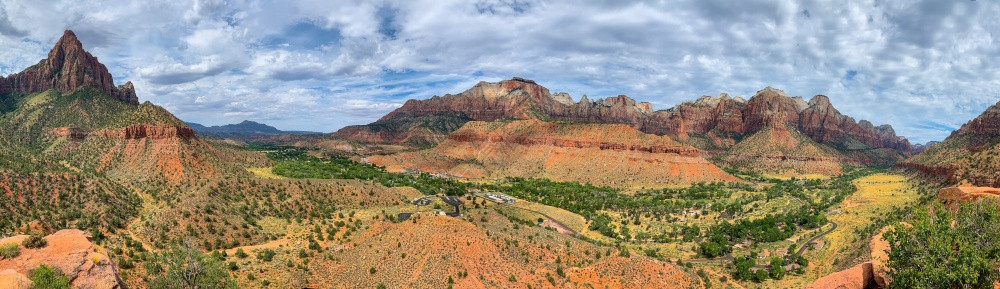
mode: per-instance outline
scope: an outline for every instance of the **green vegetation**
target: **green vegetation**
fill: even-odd
[[[28,277],[33,283],[33,289],[66,289],[70,288],[70,282],[69,278],[56,268],[53,268],[43,264],[27,273]]]
[[[257,253],[257,258],[265,262],[270,262],[276,254],[275,250],[269,249],[265,249],[260,251]]]
[[[17,243],[6,243],[1,245],[0,246],[0,260],[5,259],[11,259],[16,257],[20,254],[20,250]]]
[[[917,211],[911,227],[898,226],[884,235],[890,246],[888,265],[893,288],[993,288],[993,283],[1000,278],[1000,215],[997,202],[981,201],[961,205],[956,213],[950,212],[938,204],[931,210],[924,208]]]
[[[18,229],[23,229],[27,223],[37,221],[41,228],[48,231],[74,227],[84,230],[102,229],[111,233],[124,227],[130,219],[138,215],[140,201],[134,191],[110,180],[94,178],[76,174],[35,174],[9,173],[0,171],[0,183],[7,184],[10,188],[9,193],[0,194],[0,211],[6,213],[0,215],[0,236],[11,234]]]
[[[183,246],[176,246],[166,251],[155,254],[149,262],[145,263],[145,268],[152,279],[149,284],[149,288],[157,289],[164,288],[236,288],[236,284],[230,277],[219,259],[208,256],[194,248],[191,244],[185,242]]]
[[[268,153],[268,157],[276,162],[272,170],[274,174],[290,178],[349,179],[373,180],[387,187],[410,186],[425,194],[431,195],[435,194],[460,195],[467,193],[471,185],[465,183],[434,177],[429,174],[421,173],[415,176],[406,174],[394,173],[389,173],[377,167],[352,161],[346,157],[339,156],[323,159],[310,156],[298,149],[287,149]]]

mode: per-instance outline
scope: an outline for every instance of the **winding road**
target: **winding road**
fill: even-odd
[[[796,255],[802,255],[804,252],[808,247],[808,245],[812,243],[818,239],[828,234],[834,230],[838,227],[838,224],[832,221],[828,222],[832,224],[832,228],[815,236],[807,241],[796,253]]]
[[[828,234],[837,228],[838,224],[832,221],[828,222],[833,225],[831,228],[815,236],[807,241],[796,253],[797,256],[803,254],[808,247],[808,245]],[[684,262],[691,263],[710,263],[720,261],[732,261],[733,257],[730,252],[725,255],[720,257],[704,259],[690,259]],[[761,268],[766,268],[766,265],[757,265],[754,267]]]

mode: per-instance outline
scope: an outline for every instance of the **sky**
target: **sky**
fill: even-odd
[[[41,60],[66,28],[73,30],[90,52],[109,68],[117,83],[134,82],[139,99],[162,106],[183,120],[210,125],[236,123],[246,119],[271,124],[281,129],[331,132],[347,125],[370,123],[408,100],[461,92],[481,81],[497,81],[517,76],[532,79],[554,92],[569,92],[576,101],[584,94],[593,99],[624,94],[663,110],[703,95],[727,94],[747,98],[768,85],[797,96],[827,95],[838,110],[855,118],[893,126],[897,133],[917,143],[941,139],[1000,99],[1000,42],[1000,4],[995,1],[944,0],[932,1],[624,1],[440,0],[362,1],[317,0],[287,1],[200,0],[90,1],[0,1],[0,75],[15,73]]]

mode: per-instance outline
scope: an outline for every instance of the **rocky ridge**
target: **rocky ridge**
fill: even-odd
[[[626,124],[645,133],[665,135],[707,151],[723,152],[745,137],[774,124],[785,124],[790,128],[800,131],[815,142],[841,150],[859,152],[872,149],[885,149],[893,152],[870,156],[849,156],[861,162],[893,163],[908,154],[912,147],[906,139],[896,135],[889,125],[875,126],[867,121],[857,121],[842,114],[833,107],[828,97],[819,94],[807,102],[800,97],[790,97],[780,90],[768,87],[759,91],[747,101],[724,94],[717,97],[704,96],[694,101],[683,103],[667,110],[654,111],[649,103],[636,101],[624,95],[592,101],[585,96],[575,103],[566,93],[553,94],[546,88],[530,80],[514,78],[495,83],[481,82],[472,88],[457,95],[436,96],[425,100],[409,100],[403,106],[370,125],[346,127],[333,136],[361,141],[390,142],[408,139],[414,134],[422,134],[434,144],[443,141],[448,133],[457,129],[454,124],[429,131],[422,126],[417,129],[388,132],[383,126],[393,121],[410,123],[426,121],[424,117],[456,114],[474,121],[492,121],[506,119],[532,119]],[[432,131],[439,135],[426,137]],[[450,118],[459,123],[464,123],[456,118]]]
[[[969,180],[973,185],[983,186],[1000,187],[1000,163],[995,161],[995,156],[1000,155],[1000,101],[988,108],[981,114],[950,134],[945,140],[927,148],[922,152],[903,162],[900,166],[919,171],[945,180],[951,183],[956,183],[962,180]]]

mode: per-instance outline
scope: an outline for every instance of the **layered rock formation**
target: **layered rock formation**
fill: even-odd
[[[175,138],[183,138],[187,139],[195,137],[195,131],[189,127],[185,127],[173,125],[161,125],[136,124],[124,127],[112,129],[106,129],[95,132],[95,135],[106,138],[125,139],[139,139],[148,138],[156,140]]]
[[[416,170],[434,173],[440,173],[469,178],[500,178],[508,176],[529,177],[542,177],[560,181],[577,181],[600,185],[620,187],[657,187],[703,181],[736,181],[736,179],[702,158],[698,150],[665,137],[642,133],[628,126],[620,124],[573,124],[545,122],[536,120],[506,122],[470,122],[450,135],[436,148],[421,151],[401,153],[388,156],[371,156],[368,161],[392,171]]]
[[[12,283],[12,288],[19,288],[13,284],[23,284],[25,274],[43,264],[59,270],[68,277],[73,288],[123,288],[124,284],[117,267],[107,255],[99,250],[90,242],[89,237],[85,232],[74,229],[64,229],[44,238],[48,244],[41,248],[31,249],[20,246],[20,253],[17,257],[0,260],[0,280],[18,281],[21,283]],[[12,237],[0,239],[0,244],[14,243],[19,244],[28,237],[26,234]],[[0,284],[1,288],[6,284]]]
[[[495,83],[481,82],[463,93],[422,100],[409,100],[403,106],[370,125],[348,127],[334,133],[335,137],[371,142],[403,142],[415,139],[433,144],[443,141],[446,135],[466,121],[492,121],[506,119],[532,119],[626,124],[645,133],[668,136],[715,154],[723,153],[746,137],[777,124],[783,128],[799,131],[814,142],[842,151],[844,155],[831,155],[826,157],[850,159],[858,163],[884,165],[893,163],[909,153],[912,147],[905,138],[898,137],[889,125],[875,126],[864,120],[858,122],[836,110],[826,96],[819,95],[807,102],[800,97],[789,97],[782,91],[769,87],[759,91],[748,101],[723,94],[717,97],[703,97],[691,102],[686,102],[667,110],[654,111],[649,103],[638,102],[624,95],[592,101],[585,96],[575,104],[565,93],[551,94],[548,89],[530,80],[515,78]]]
[[[131,104],[138,104],[138,100],[131,81],[119,86],[114,86],[113,79],[106,66],[100,63],[97,58],[84,50],[82,44],[71,30],[66,30],[63,35],[49,53],[47,58],[21,72],[13,74],[0,79],[0,94],[14,92],[28,94],[54,89],[64,92],[83,87],[93,87],[116,99]]]
[[[972,184],[980,186],[1000,187],[1000,162],[996,161],[995,157],[1000,154],[1000,101],[988,108],[976,118],[969,121],[943,141],[928,148],[924,151],[899,165],[917,170],[927,174],[941,178],[953,183],[963,180],[969,180]]]

